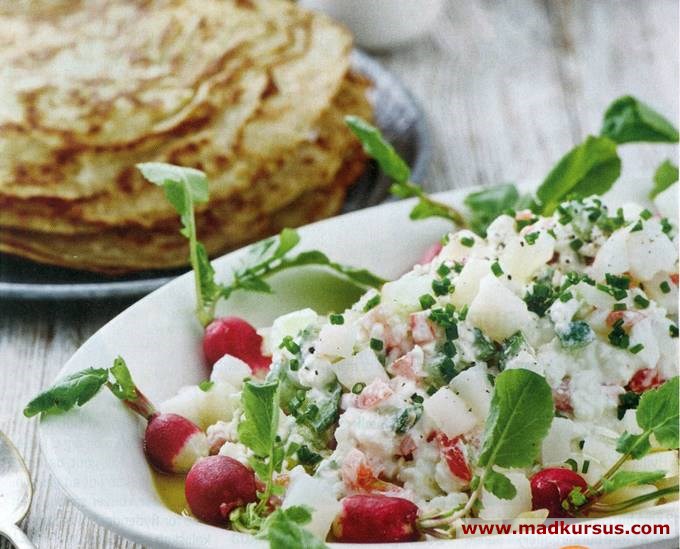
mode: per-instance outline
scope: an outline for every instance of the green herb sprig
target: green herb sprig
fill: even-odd
[[[227,299],[238,290],[271,293],[272,289],[265,279],[283,270],[304,266],[320,266],[330,269],[361,288],[379,288],[385,280],[365,269],[359,269],[333,262],[323,253],[317,250],[305,251],[293,256],[291,252],[300,242],[300,235],[294,229],[285,229],[276,237],[267,239],[252,247],[247,263],[233,272],[233,280],[227,284],[216,282],[214,270],[210,262],[205,246],[198,240],[194,209],[197,204],[206,203],[209,195],[207,177],[202,171],[163,163],[143,163],[137,165],[143,176],[152,183],[162,187],[168,200],[179,214],[182,225],[181,233],[189,241],[189,258],[194,274],[196,301],[196,315],[204,327],[214,319],[216,305],[220,299]]]
[[[23,414],[29,418],[39,414],[69,411],[73,408],[82,406],[92,399],[105,386],[129,408],[148,419],[155,413],[155,409],[151,403],[136,386],[129,370],[122,357],[116,357],[111,368],[89,368],[69,375],[58,381],[50,388],[42,392],[30,401],[23,410]]]
[[[531,209],[535,214],[550,215],[562,201],[569,199],[581,199],[595,194],[602,195],[612,187],[621,174],[622,164],[618,152],[618,145],[636,142],[678,143],[678,132],[671,122],[646,104],[631,96],[623,96],[611,103],[604,115],[600,135],[591,135],[564,155],[550,171],[538,188],[535,196],[520,194],[515,185],[506,183],[469,194],[464,201],[469,213],[465,216],[453,208],[432,199],[418,186],[409,181],[410,173],[408,166],[376,128],[358,117],[346,117],[346,123],[362,143],[367,154],[375,159],[384,173],[394,181],[390,191],[399,198],[418,197],[418,202],[411,212],[411,220],[435,216],[451,220],[459,227],[469,227],[483,237],[489,224],[501,214],[520,209]],[[653,194],[659,192],[677,180],[677,169],[670,163],[663,163],[657,172]]]

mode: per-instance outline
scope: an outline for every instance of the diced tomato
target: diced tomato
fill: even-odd
[[[637,371],[632,377],[627,386],[629,390],[638,393],[642,393],[650,389],[657,387],[663,383],[663,380],[656,369],[645,368]]]
[[[450,471],[454,476],[467,483],[473,478],[465,456],[465,448],[461,435],[449,440],[443,433],[437,433],[437,439],[442,455],[446,461]]]
[[[675,274],[671,274],[670,277],[671,281],[677,286],[679,285],[679,279],[680,275],[677,273],[673,273]]]
[[[344,460],[341,469],[341,476],[346,487],[352,492],[364,493],[373,492],[390,492],[398,489],[398,487],[380,479],[369,463],[364,453],[357,449],[352,449],[347,455]]]

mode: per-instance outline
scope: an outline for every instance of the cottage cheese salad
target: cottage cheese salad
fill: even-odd
[[[140,165],[144,177],[162,186],[180,215],[191,253],[207,378],[154,407],[136,385],[122,356],[109,368],[90,368],[66,377],[26,405],[26,416],[84,405],[104,386],[147,422],[143,442],[145,455],[155,471],[184,478],[185,513],[207,523],[268,539],[273,547],[323,548],[326,542],[397,542],[456,537],[456,528],[466,519],[500,520],[599,517],[671,502],[678,499],[678,203],[677,168],[654,180],[653,203],[612,208],[590,191],[605,193],[621,173],[616,145],[630,141],[636,133],[677,143],[677,131],[666,120],[639,116],[641,104],[629,96],[616,101],[607,113],[601,137],[591,137],[566,154],[533,196],[523,196],[510,184],[469,194],[464,213],[428,196],[409,180],[409,169],[371,125],[359,120],[348,121],[368,152],[395,181],[394,194],[418,199],[410,218],[437,216],[453,221],[457,228],[426,252],[422,260],[400,278],[388,282],[364,269],[339,264],[317,249],[295,252],[301,237],[290,228],[254,246],[229,283],[219,282],[195,231],[194,205],[207,199],[207,181],[200,171],[161,164]],[[310,307],[283,315],[266,328],[257,329],[241,317],[215,317],[215,303],[237,291],[272,292],[266,278],[285,269],[311,266],[326,269],[367,291],[351,308],[322,315]]]

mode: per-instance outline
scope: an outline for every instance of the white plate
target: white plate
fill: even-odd
[[[161,502],[153,487],[150,471],[143,456],[141,441],[142,424],[108,392],[103,392],[84,407],[68,413],[46,417],[41,421],[40,436],[43,453],[54,475],[73,503],[97,522],[131,539],[153,547],[186,547],[219,548],[253,546],[267,547],[265,543],[244,535],[206,525],[171,512]],[[158,402],[172,395],[183,385],[201,382],[208,375],[200,349],[202,331],[194,316],[193,281],[188,273],[166,285],[135,304],[110,322],[89,339],[64,366],[59,377],[89,367],[107,367],[118,354],[125,358],[138,385],[152,401]],[[397,277],[408,269],[431,243],[436,242],[451,225],[441,220],[408,221],[412,201],[381,205],[301,228],[302,247],[321,249],[338,261],[368,268],[387,278]],[[283,274],[272,282],[276,290],[275,297],[238,294],[221,307],[221,313],[241,315],[258,326],[268,325],[279,314],[314,303],[323,284],[307,278],[301,283],[295,273]],[[240,250],[214,261],[218,276],[226,277],[244,252]],[[649,182],[643,185],[617,186],[617,198],[648,189]],[[519,536],[494,538],[494,546],[516,546],[522,541]],[[442,199],[456,203],[471,190],[440,194]],[[484,547],[489,538],[463,541],[463,546]],[[641,537],[621,541],[618,546],[639,545]],[[550,538],[553,545],[567,544],[575,539]],[[675,512],[674,508],[655,508],[654,515]],[[427,542],[399,546],[425,548]],[[595,547],[598,540],[579,539]],[[645,542],[654,540],[651,536],[643,538]]]

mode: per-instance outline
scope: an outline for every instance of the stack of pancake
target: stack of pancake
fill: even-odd
[[[342,122],[347,113],[371,118],[371,107],[366,96],[369,83],[349,70],[351,37],[345,29],[321,15],[309,13],[284,0],[75,0],[28,1],[0,0],[0,250],[40,262],[110,274],[186,265],[187,246],[176,215],[159,188],[145,181],[134,166],[138,162],[159,161],[202,169],[210,180],[210,202],[196,212],[200,237],[212,255],[250,242],[289,226],[297,226],[338,212],[348,186],[362,172],[365,160],[361,148]]]

